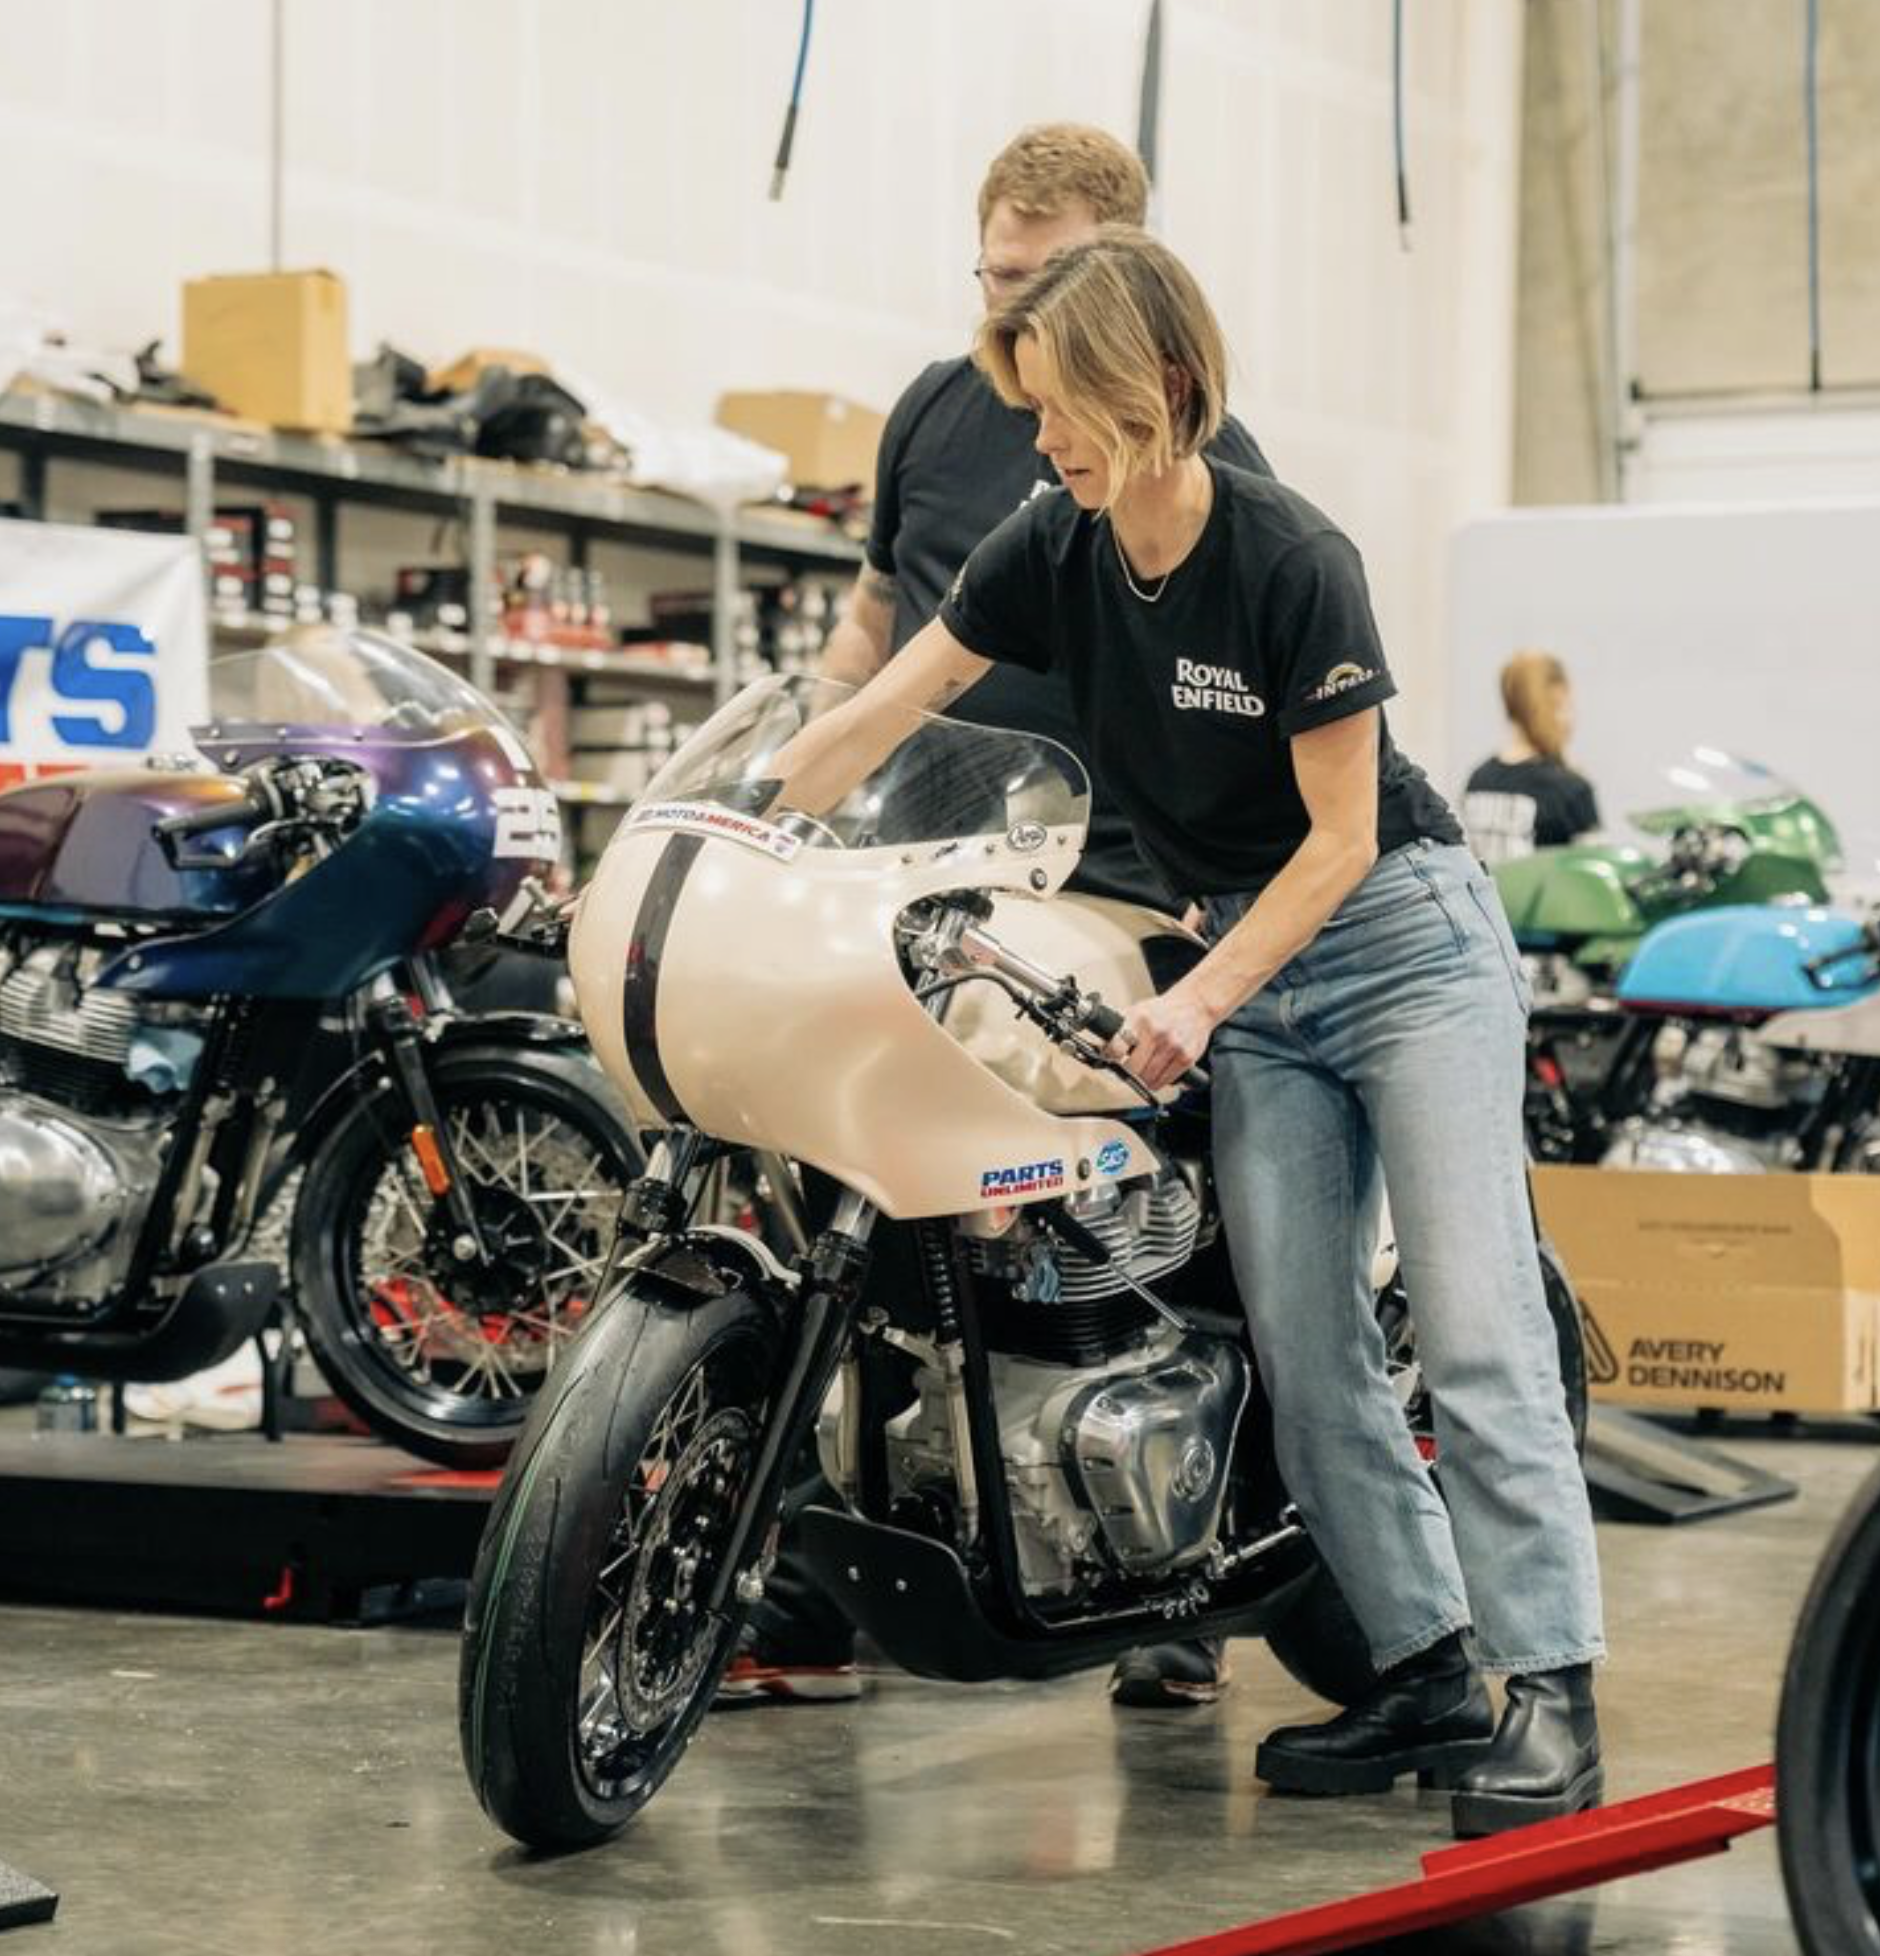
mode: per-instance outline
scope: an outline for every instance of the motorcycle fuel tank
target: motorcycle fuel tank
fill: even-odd
[[[1644,852],[1624,846],[1576,844],[1545,849],[1494,866],[1492,874],[1515,937],[1524,949],[1548,949],[1565,942],[1592,937],[1622,936],[1640,931],[1645,921],[1631,891],[1631,883],[1651,865]]]
[[[1852,993],[1844,982],[1825,990],[1808,975],[1810,961],[1854,951],[1863,941],[1860,920],[1842,911],[1804,905],[1732,906],[1694,913],[1659,924],[1645,938],[1622,975],[1616,994],[1623,1006],[1737,1014],[1760,1014],[1821,1009],[1847,1003]],[[1853,991],[1880,990],[1879,982]]]
[[[233,916],[265,895],[273,880],[264,864],[178,871],[152,832],[157,821],[219,801],[235,802],[240,784],[220,775],[124,770],[84,772],[0,791],[0,912],[72,913],[84,918],[130,916],[155,920]]]

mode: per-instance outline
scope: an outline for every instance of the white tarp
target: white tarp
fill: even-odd
[[[48,768],[133,764],[145,754],[191,752],[187,728],[207,718],[207,633],[201,557],[193,539],[18,521],[0,521],[0,785]]]

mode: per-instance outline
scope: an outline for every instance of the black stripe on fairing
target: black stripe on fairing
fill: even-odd
[[[693,835],[675,835],[669,840],[646,887],[627,948],[623,998],[623,1026],[627,1056],[635,1076],[649,1101],[671,1122],[690,1125],[688,1115],[677,1098],[659,1056],[656,1027],[659,983],[665,944],[683,886],[707,838]]]

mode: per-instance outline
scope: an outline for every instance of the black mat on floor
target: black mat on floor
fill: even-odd
[[[247,1433],[175,1441],[94,1434],[0,1434],[0,1592],[15,1596],[363,1622],[459,1608],[497,1476],[453,1474],[371,1440],[295,1435],[276,1445]]]
[[[51,1920],[56,1911],[59,1898],[56,1892],[7,1864],[0,1861],[0,1930]]]

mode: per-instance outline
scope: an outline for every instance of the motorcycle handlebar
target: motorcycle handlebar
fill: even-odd
[[[251,780],[237,797],[161,819],[153,826],[157,836],[166,842],[181,841],[229,827],[248,826],[273,814],[272,800],[260,783]]]

